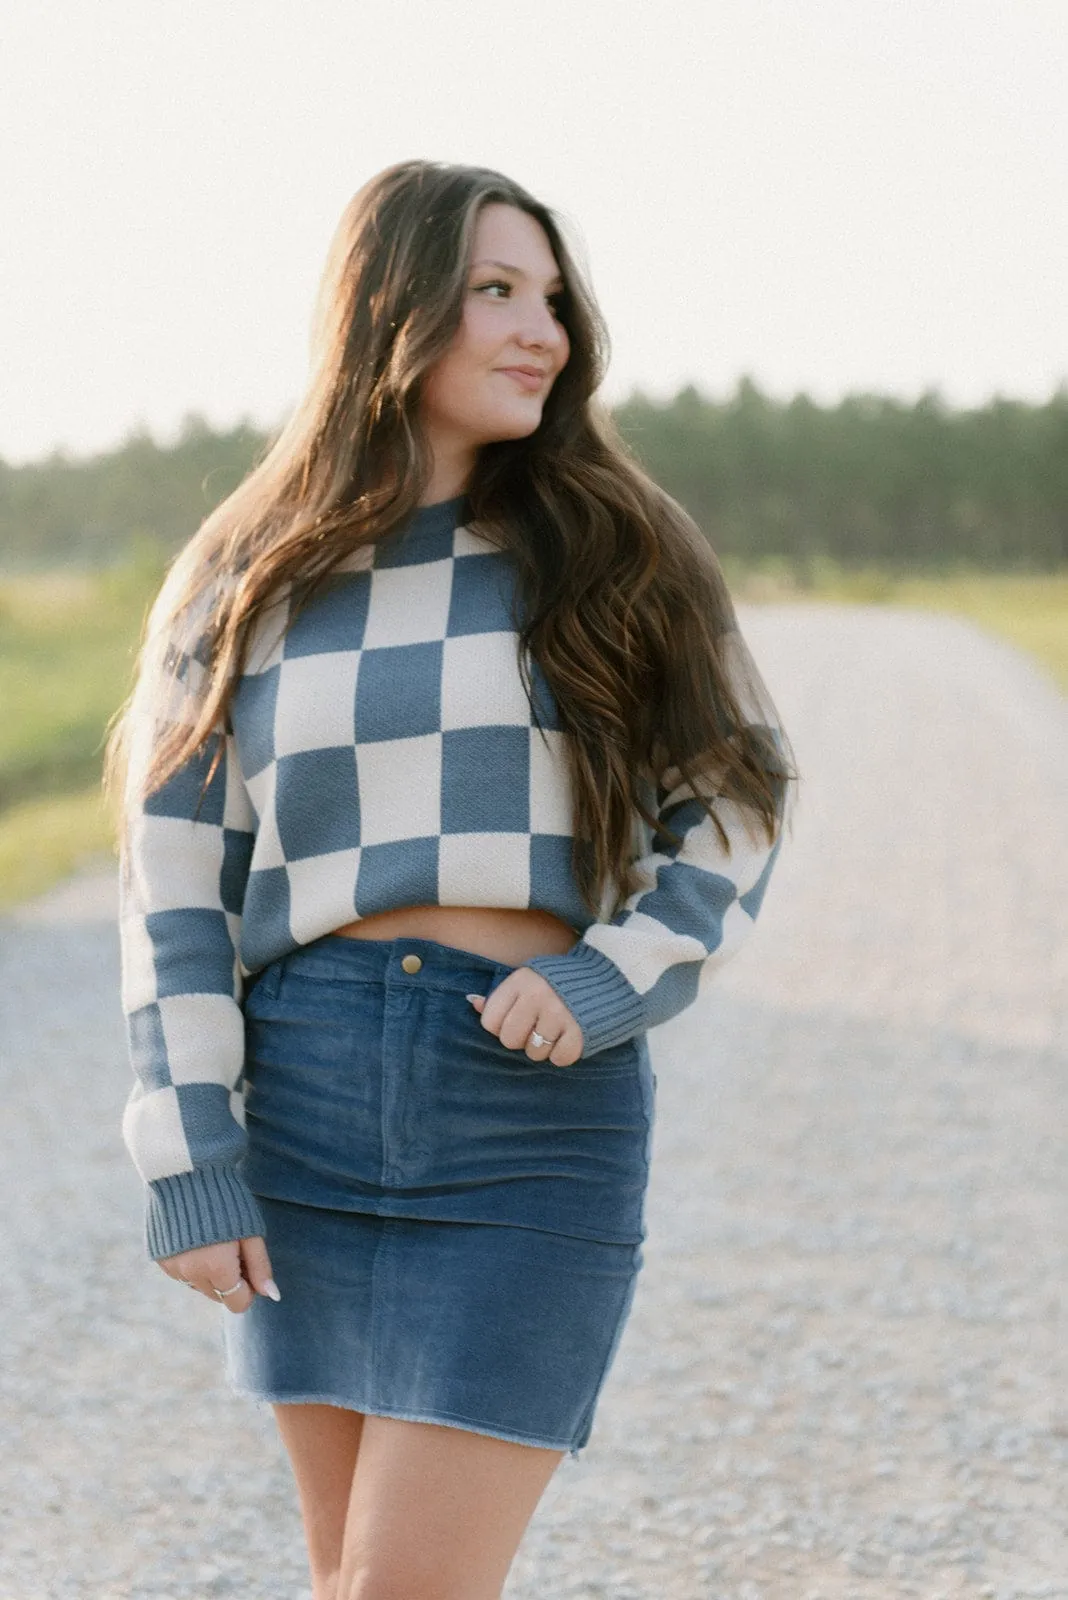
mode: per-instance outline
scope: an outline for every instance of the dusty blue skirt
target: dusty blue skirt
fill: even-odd
[[[332,934],[297,949],[258,973],[246,997],[246,1178],[262,1204],[279,1303],[257,1296],[248,1312],[222,1317],[228,1377],[235,1390],[265,1401],[317,1401],[375,1414],[442,1423],[577,1454],[590,1437],[594,1410],[632,1304],[645,1235],[644,1204],[653,1134],[655,1083],[644,1033],[565,1068],[534,1062],[484,1029],[466,993],[490,994],[514,967],[429,939],[362,940]],[[417,972],[404,970],[405,956],[420,958]]]

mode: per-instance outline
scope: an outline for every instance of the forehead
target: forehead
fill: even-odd
[[[547,275],[559,269],[547,234],[535,217],[515,206],[494,202],[482,206],[477,219],[473,238],[472,261],[489,258],[512,263],[528,272]]]

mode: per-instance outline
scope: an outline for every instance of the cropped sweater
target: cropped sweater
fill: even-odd
[[[714,802],[732,845],[728,856],[704,807],[669,770],[648,807],[683,840],[677,846],[634,815],[636,889],[614,916],[593,918],[578,894],[571,867],[572,815],[564,730],[544,674],[528,656],[529,698],[520,675],[513,613],[514,559],[464,524],[465,497],[418,508],[402,526],[350,556],[286,630],[292,596],[288,587],[256,621],[228,718],[201,750],[146,801],[137,787],[162,726],[183,717],[170,701],[161,720],[151,677],[143,671],[134,697],[128,777],[120,841],[120,940],[123,1012],[134,1080],[123,1116],[123,1138],[146,1187],[146,1245],[152,1258],[264,1232],[263,1213],[244,1179],[244,997],[247,980],[277,958],[349,922],[389,908],[425,904],[544,908],[575,927],[571,949],[526,961],[563,1000],[582,1029],[582,1059],[672,1017],[693,1001],[703,978],[730,958],[755,921],[778,849],[758,840],[731,803]],[[179,680],[191,686],[204,667],[195,650],[179,655]],[[198,807],[201,785],[220,743],[224,755]]]

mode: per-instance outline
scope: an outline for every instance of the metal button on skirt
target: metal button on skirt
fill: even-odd
[[[485,1030],[466,993],[490,994],[515,967],[432,940],[408,937],[377,941],[327,935],[271,964],[256,977],[245,999],[246,1178],[263,1205],[280,1303],[257,1297],[248,1312],[223,1318],[229,1379],[236,1389],[266,1401],[321,1401],[373,1413],[444,1423],[576,1453],[587,1443],[597,1400],[631,1307],[645,1239],[643,1211],[653,1133],[655,1081],[644,1034],[563,1068],[532,1061]]]

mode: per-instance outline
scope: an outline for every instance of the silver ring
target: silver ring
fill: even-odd
[[[224,1290],[212,1285],[213,1292],[220,1300],[236,1292],[244,1286],[244,1279],[240,1278],[236,1284],[229,1289]]]
[[[555,1041],[551,1041],[544,1037],[536,1030],[532,1030],[531,1035],[532,1041],[536,1047],[555,1043]]]

